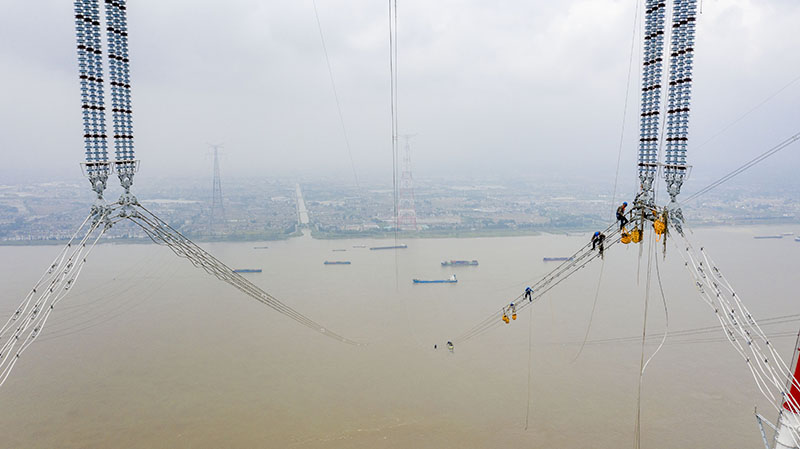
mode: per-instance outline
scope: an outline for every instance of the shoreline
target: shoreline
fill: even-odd
[[[501,229],[479,230],[441,230],[412,232],[402,231],[397,233],[397,238],[408,239],[458,239],[538,236],[544,234],[559,235],[582,234],[591,232],[595,229],[584,227],[558,227],[554,228],[544,227],[539,229]],[[255,235],[236,235],[219,238],[187,237],[198,243],[223,243],[285,241],[294,238],[304,237],[319,240],[395,239],[395,232],[323,232],[304,229],[299,229],[294,232],[282,235],[271,234]],[[686,227],[709,229],[718,228],[785,226],[800,225],[797,220],[753,221],[744,220],[737,222],[727,223],[713,222],[691,223]],[[0,246],[46,246],[65,245],[70,239],[44,239],[42,240],[24,240],[0,241]],[[108,238],[100,239],[99,244],[150,244],[154,243],[150,238]]]

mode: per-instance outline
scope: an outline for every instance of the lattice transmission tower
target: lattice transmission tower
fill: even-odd
[[[398,193],[398,210],[397,225],[400,230],[409,231],[418,231],[413,184],[413,179],[411,167],[411,157],[410,140],[413,135],[403,135],[405,142]]]
[[[209,145],[213,150],[213,155],[214,159],[213,166],[213,174],[212,197],[209,215],[209,236],[218,236],[224,234],[226,229],[226,224],[221,185],[219,162],[219,150],[223,145]]]

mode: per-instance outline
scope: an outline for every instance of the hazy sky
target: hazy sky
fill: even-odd
[[[636,1],[630,0],[539,1],[399,0],[399,121],[401,133],[414,133],[413,156],[416,176],[485,173],[502,177],[591,174],[613,181],[620,135]],[[352,177],[311,0],[131,0],[128,5],[136,149],[143,175],[205,176],[212,172],[207,142],[224,142],[223,175],[333,175],[345,180]],[[704,0],[698,24],[689,161],[697,178],[722,173],[800,130],[800,80],[720,136],[703,146],[699,145],[800,74],[800,1]],[[65,0],[0,0],[0,176],[0,183],[80,177],[78,163],[83,156],[72,2]],[[359,176],[391,180],[387,1],[316,0]],[[621,171],[624,183],[632,183],[638,136],[639,40],[637,33]],[[758,176],[789,173],[798,167],[800,144],[795,144],[757,171]]]

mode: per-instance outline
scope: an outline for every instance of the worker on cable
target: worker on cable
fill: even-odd
[[[616,218],[620,223],[620,230],[622,230],[629,220],[625,217],[625,209],[629,203],[623,201],[622,205],[619,206],[616,211]]]
[[[598,249],[600,254],[601,258],[603,257],[604,247],[604,243],[606,236],[598,231],[594,233],[591,241],[592,243],[592,250]]]
[[[532,303],[532,290],[530,286],[527,286],[524,293],[524,299],[528,299],[530,303],[531,301]]]

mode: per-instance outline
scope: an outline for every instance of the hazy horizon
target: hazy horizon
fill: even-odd
[[[614,182],[635,11],[634,1],[506,2],[489,7],[479,2],[432,3],[416,0],[399,4],[399,132],[412,134],[414,174],[418,177],[483,175],[487,177],[590,176]],[[211,176],[210,143],[224,143],[223,176],[326,176],[353,180],[312,2],[134,2],[129,9],[134,122],[137,156],[143,163],[139,182],[151,176]],[[793,26],[800,20],[800,3],[785,1],[766,3],[742,0],[731,2],[704,2],[698,24],[689,156],[695,177],[717,177],[796,132],[800,81],[792,84],[717,137],[708,140],[800,75],[800,59],[785,57],[796,52],[800,39]],[[0,137],[0,152],[14,163],[0,166],[0,184],[79,178],[82,149],[72,3],[52,1],[38,3],[1,1],[0,36],[8,44],[0,50],[0,119],[5,125]],[[354,1],[318,2],[317,6],[359,178],[391,179],[386,4]],[[633,184],[638,133],[639,37],[636,33],[619,182]],[[753,180],[793,177],[800,155],[792,146],[747,174]]]

